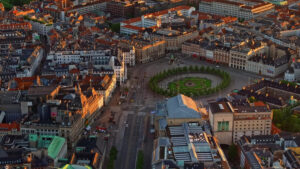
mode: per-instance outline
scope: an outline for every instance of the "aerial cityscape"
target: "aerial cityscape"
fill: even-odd
[[[300,169],[300,0],[0,0],[0,169]]]

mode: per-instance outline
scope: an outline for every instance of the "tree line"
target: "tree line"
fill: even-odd
[[[274,109],[273,112],[273,122],[275,125],[277,127],[285,131],[294,132],[300,132],[300,114],[296,113],[293,112],[293,108],[300,105],[300,102],[295,103],[297,104],[292,105],[279,109]]]

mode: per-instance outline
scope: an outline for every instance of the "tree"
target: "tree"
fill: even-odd
[[[184,67],[183,68],[183,72],[187,72],[188,68],[186,66]]]
[[[117,158],[117,154],[118,152],[115,146],[112,146],[111,151],[110,149],[109,159],[107,167],[107,169],[114,169],[114,162]]]
[[[112,24],[111,27],[110,27],[113,32],[119,33],[120,31],[120,23],[115,23],[117,24]]]
[[[111,150],[110,151],[110,159],[111,157],[114,161],[115,160],[117,159],[117,155],[118,151],[115,146],[112,146]]]
[[[192,66],[189,66],[189,72],[194,72],[194,66],[190,65]]]
[[[238,159],[238,149],[236,145],[235,144],[231,144],[233,145],[230,145],[229,149],[228,154],[229,161],[234,162]]]
[[[137,158],[136,167],[136,169],[143,169],[144,167],[144,155],[142,150],[139,150]]]
[[[200,68],[200,72],[204,72],[204,68],[205,69],[202,65]]]

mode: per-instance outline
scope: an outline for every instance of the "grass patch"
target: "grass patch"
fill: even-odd
[[[187,77],[173,82],[170,82],[168,86],[170,90],[174,91],[178,90],[179,91],[186,92],[190,92],[194,90],[196,90],[207,89],[211,87],[211,80],[207,79],[208,78],[191,77]],[[191,83],[191,85],[188,84]]]

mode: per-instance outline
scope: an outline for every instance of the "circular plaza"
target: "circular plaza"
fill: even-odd
[[[165,70],[156,74],[156,75],[151,78],[149,82],[149,86],[154,92],[165,96],[170,96],[168,97],[174,96],[178,94],[182,94],[193,97],[202,96],[208,95],[219,91],[227,87],[230,82],[230,78],[229,74],[225,72],[218,69],[207,67],[189,66],[191,67],[181,67]]]

